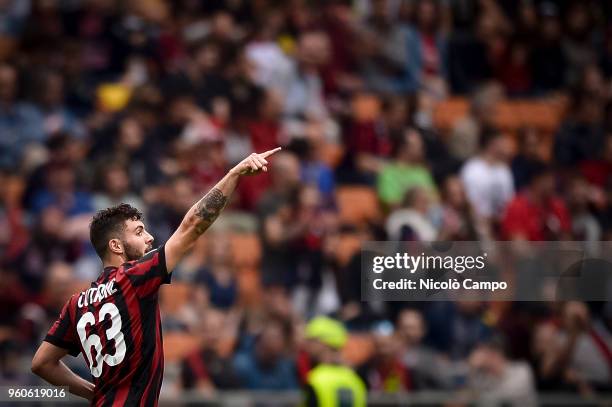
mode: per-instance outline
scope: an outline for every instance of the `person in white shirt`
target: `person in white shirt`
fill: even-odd
[[[460,175],[466,191],[468,199],[473,206],[477,216],[490,220],[495,221],[501,217],[506,206],[515,194],[513,177],[509,164],[512,153],[512,145],[510,139],[502,133],[492,130],[485,130],[481,136],[481,150],[479,155],[467,161],[462,168]]]

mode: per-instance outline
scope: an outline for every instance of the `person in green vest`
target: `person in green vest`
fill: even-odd
[[[313,318],[307,325],[305,332],[307,343],[306,349],[311,358],[314,366],[307,376],[303,407],[365,407],[367,403],[367,393],[366,386],[358,375],[349,367],[343,364],[341,358],[341,351],[347,340],[347,331],[341,323],[328,317],[321,316]]]

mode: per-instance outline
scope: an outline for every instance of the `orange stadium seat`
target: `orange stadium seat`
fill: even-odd
[[[198,340],[196,336],[187,333],[169,332],[164,334],[163,344],[164,350],[164,355],[166,362],[177,362],[179,361],[197,349],[198,345]]]
[[[516,130],[522,127],[533,127],[541,131],[548,132],[553,132],[558,126],[561,120],[564,108],[562,104],[551,101],[513,101],[500,103],[497,107],[496,118],[497,125],[503,129]]]
[[[496,124],[502,129],[507,130],[514,131],[522,127],[534,127],[541,131],[552,133],[556,130],[563,116],[566,106],[566,101],[558,98],[557,99],[537,100],[509,100],[501,102],[496,106],[495,119]],[[434,126],[444,132],[450,130],[459,119],[468,114],[469,108],[469,101],[464,98],[451,98],[437,104],[434,110]]]
[[[343,358],[352,366],[357,366],[365,362],[369,358],[370,358],[374,350],[374,344],[372,338],[368,335],[350,335],[342,351]]]
[[[519,116],[514,104],[511,102],[502,102],[497,105],[495,111],[495,122],[497,126],[501,129],[506,130],[514,130],[521,127],[521,117]]]
[[[541,131],[551,133],[555,131],[561,122],[565,108],[564,104],[553,101],[537,101],[531,102],[518,103],[519,116],[521,116],[524,125],[536,128]]]
[[[172,314],[178,312],[187,301],[188,301],[191,294],[192,287],[189,283],[181,282],[175,282],[169,285],[164,285],[161,289],[160,306],[164,313]]]
[[[458,97],[456,98],[450,98],[437,104],[434,110],[433,120],[435,127],[443,131],[447,131],[451,129],[458,120],[468,114],[469,108],[469,103],[467,99]]]
[[[381,211],[378,198],[375,191],[371,187],[355,186],[346,186],[344,187],[339,187],[336,192],[336,199],[339,210],[340,221],[345,223],[358,224],[379,219],[381,214]]]

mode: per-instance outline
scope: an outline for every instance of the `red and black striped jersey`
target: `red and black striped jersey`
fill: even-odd
[[[158,294],[161,284],[170,283],[171,275],[166,268],[165,253],[163,245],[138,260],[125,263],[119,267],[106,267],[103,272],[88,290],[73,295],[64,306],[59,317],[47,334],[45,341],[68,350],[71,355],[83,354],[91,371],[95,388],[92,406],[156,406],[162,382],[164,363]]]

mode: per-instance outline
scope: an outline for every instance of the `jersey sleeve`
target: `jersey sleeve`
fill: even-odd
[[[140,259],[133,263],[131,267],[126,267],[125,272],[141,297],[145,297],[156,293],[162,284],[170,284],[171,280],[171,273],[169,273],[166,266],[165,249],[165,245],[163,245],[149,252]]]
[[[80,352],[80,346],[78,338],[77,338],[75,325],[71,318],[69,310],[71,301],[69,299],[64,306],[58,318],[48,332],[44,340],[45,341],[64,349],[68,350],[69,354],[76,357]]]

